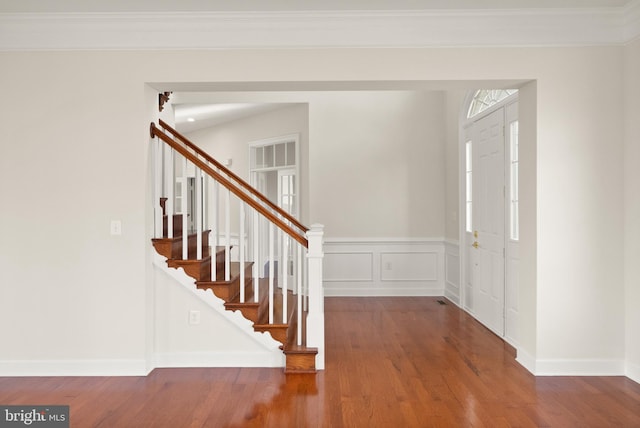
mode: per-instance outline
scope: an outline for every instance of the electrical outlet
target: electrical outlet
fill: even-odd
[[[189,313],[189,324],[192,325],[196,325],[200,324],[200,311],[196,310],[191,310]]]
[[[120,220],[111,220],[110,227],[110,234],[113,235],[121,235],[122,233],[122,225]]]

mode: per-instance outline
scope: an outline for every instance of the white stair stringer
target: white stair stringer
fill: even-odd
[[[153,251],[153,265],[174,280],[227,321],[238,331],[242,333],[258,346],[259,351],[248,353],[231,351],[227,353],[215,352],[178,352],[155,354],[155,367],[183,367],[187,366],[232,367],[285,367],[285,357],[280,348],[281,343],[272,338],[269,332],[256,332],[253,327],[253,323],[242,315],[241,311],[230,311],[225,308],[224,301],[215,295],[212,290],[197,289],[194,278],[187,275],[182,268],[170,268],[167,264],[167,258]],[[215,336],[210,339],[215,341]]]

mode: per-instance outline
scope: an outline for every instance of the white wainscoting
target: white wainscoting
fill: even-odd
[[[445,261],[445,285],[444,296],[459,307],[461,305],[460,294],[460,264],[459,245],[458,241],[446,240],[444,241]]]
[[[443,296],[445,289],[445,255],[443,239],[376,239],[354,238],[326,238],[324,244],[324,258],[323,269],[325,296]]]

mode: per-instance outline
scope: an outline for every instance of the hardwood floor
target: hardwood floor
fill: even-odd
[[[439,305],[436,298],[326,298],[326,370],[315,375],[285,375],[281,369],[222,368],[156,369],[147,377],[90,377],[0,378],[0,404],[69,404],[71,427],[497,427],[640,427],[640,386],[624,377],[534,377],[514,361],[514,350],[452,304]]]

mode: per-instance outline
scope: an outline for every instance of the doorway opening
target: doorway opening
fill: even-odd
[[[299,134],[291,134],[257,141],[250,143],[250,170],[251,184],[272,202],[294,217],[298,217],[300,212],[299,201]],[[293,253],[294,249],[289,237],[283,237],[275,243],[275,255],[281,255],[283,251],[287,251],[287,267],[279,263],[280,256],[275,256],[276,270],[276,278],[283,278],[284,274],[288,276],[286,283],[293,284],[296,273],[295,258]],[[268,238],[269,230],[259,224],[258,231],[260,237],[259,241],[258,256],[261,275],[266,271],[269,257]]]

